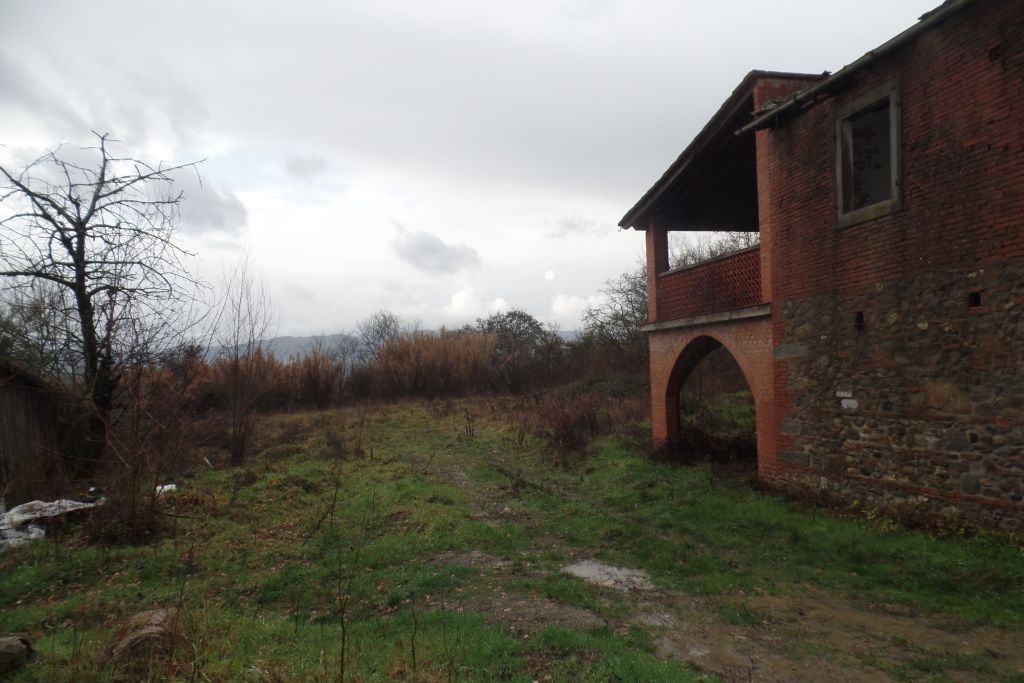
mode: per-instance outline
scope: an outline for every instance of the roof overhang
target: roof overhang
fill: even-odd
[[[754,112],[754,90],[758,82],[765,79],[805,80],[810,83],[819,81],[825,76],[762,71],[751,71],[740,83],[711,119],[661,177],[622,218],[618,225],[624,228],[647,229],[653,217],[660,225],[672,230],[729,230],[758,231],[756,181],[756,157],[754,136],[737,137],[734,132],[749,122]]]
[[[754,137],[748,133],[772,126],[786,117],[796,115],[847,86],[854,77],[877,60],[910,42],[922,33],[978,0],[945,0],[940,6],[922,15],[917,23],[834,74],[814,75],[753,70],[741,82],[708,123],[663,175],[620,220],[619,227],[647,230],[653,221],[661,227],[672,230],[757,230],[756,173],[756,156]],[[770,107],[755,112],[753,93],[758,81],[764,79],[806,80],[809,85],[781,102],[772,102]]]

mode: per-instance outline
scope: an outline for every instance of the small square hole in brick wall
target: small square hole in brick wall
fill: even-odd
[[[968,308],[980,308],[984,306],[984,293],[981,289],[977,291],[968,292]]]
[[[865,329],[865,319],[863,311],[857,311],[854,315],[854,327],[857,332],[863,332]]]

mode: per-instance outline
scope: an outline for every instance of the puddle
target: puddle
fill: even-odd
[[[594,584],[620,591],[648,591],[654,588],[648,575],[643,571],[617,567],[594,560],[587,560],[579,561],[562,567],[561,571],[577,577]]]

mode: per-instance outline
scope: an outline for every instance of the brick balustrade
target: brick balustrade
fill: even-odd
[[[671,270],[657,277],[657,322],[722,312],[763,303],[759,246],[685,268]]]

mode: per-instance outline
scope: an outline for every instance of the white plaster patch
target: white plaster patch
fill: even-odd
[[[841,400],[841,407],[846,410],[854,410],[858,408],[859,404],[856,399],[849,398],[845,398]]]

